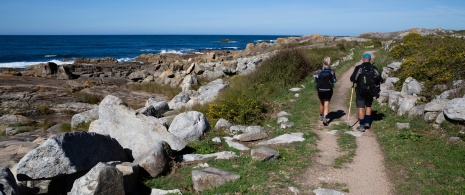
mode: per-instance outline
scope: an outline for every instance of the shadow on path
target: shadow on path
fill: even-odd
[[[329,120],[328,123],[331,123],[333,120],[341,118],[347,114],[342,110],[336,110],[338,111],[329,112],[328,115]]]

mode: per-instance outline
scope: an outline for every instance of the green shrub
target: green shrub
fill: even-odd
[[[254,74],[250,76],[252,83],[257,84],[262,84],[268,87],[278,89],[284,89],[297,84],[302,81],[311,73],[317,69],[318,67],[312,65],[310,60],[304,51],[300,49],[288,49],[278,52],[277,54],[266,60],[259,66]]]
[[[43,105],[39,105],[37,109],[38,113],[41,115],[50,115],[55,113],[56,112],[48,107],[50,106]]]
[[[426,89],[434,89],[434,86],[440,84],[447,84],[454,80],[465,78],[465,40],[460,38],[450,37],[427,36],[423,36],[413,33],[403,37],[403,43],[396,45],[390,52],[391,56],[396,59],[404,59],[402,66],[397,76],[402,80],[404,80],[408,77],[412,77],[424,83]],[[424,95],[430,99],[440,91],[434,90],[425,90]]]
[[[60,132],[64,132],[62,133],[66,132],[70,132],[72,131],[71,124],[69,123],[63,123],[60,128]]]
[[[92,94],[81,92],[77,92],[72,94],[75,98],[84,103],[94,104],[98,104],[99,102],[103,100],[103,99],[104,98],[99,95]]]

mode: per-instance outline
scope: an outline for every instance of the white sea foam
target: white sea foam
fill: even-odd
[[[45,55],[44,57],[49,58],[58,56],[56,55]]]
[[[116,60],[119,62],[133,62],[134,60],[134,58],[120,58]]]
[[[43,63],[47,63],[45,62],[10,62],[8,63],[0,63],[0,67],[7,68],[25,68],[29,66]],[[48,62],[52,62],[58,65],[74,64],[74,61],[67,61],[65,62],[57,60],[46,61]]]
[[[144,52],[155,52],[159,50],[149,49],[142,49],[139,51]]]
[[[168,53],[179,54],[183,54],[182,51],[172,50],[160,50],[160,53],[163,54]]]
[[[226,49],[232,49],[236,50],[240,47],[223,47]]]

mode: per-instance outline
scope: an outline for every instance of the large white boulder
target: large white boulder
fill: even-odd
[[[448,102],[444,109],[444,113],[447,117],[448,118],[455,121],[461,121],[461,122],[465,121],[465,98],[455,98]]]
[[[408,111],[414,107],[416,102],[418,99],[418,97],[416,96],[410,95],[406,95],[402,100],[399,105],[399,107],[397,111],[397,115],[401,116],[407,113],[408,113]]]
[[[203,134],[211,128],[204,114],[196,111],[188,111],[190,112],[185,112],[178,115],[174,118],[168,130],[172,134],[188,142],[193,141],[199,141]]]
[[[416,94],[418,95],[423,89],[423,87],[418,81],[411,77],[408,77],[403,84],[402,91],[401,90],[402,95],[411,95]]]
[[[148,116],[141,114],[136,114],[137,112],[125,105],[121,99],[112,95],[108,95],[102,101],[99,106],[99,119],[94,121],[90,124],[89,131],[109,135],[116,139],[124,147],[131,151],[133,158],[136,159],[153,148],[156,145],[162,142],[167,142],[173,150],[181,150],[185,147],[187,143],[181,139],[168,132],[162,121],[154,117]]]
[[[106,135],[78,131],[76,132],[64,133],[52,137],[35,149],[26,154],[17,164],[17,179],[21,181],[43,179],[50,179],[89,170],[99,162],[122,161],[128,161],[126,153],[118,142],[114,139]]]
[[[90,171],[80,178],[74,181],[72,189],[69,195],[123,195],[125,194],[123,182],[123,173],[114,166],[103,163],[99,163],[94,167]]]

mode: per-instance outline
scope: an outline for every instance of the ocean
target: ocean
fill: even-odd
[[[142,54],[152,53],[156,54],[163,53],[175,53],[182,54],[199,52],[205,50],[243,50],[248,43],[254,43],[266,41],[273,42],[280,37],[290,37],[286,35],[281,36],[275,35],[29,35],[0,35],[0,67],[17,68],[24,68],[28,66],[45,62],[54,62],[60,65],[73,63],[73,59],[78,58],[99,58],[110,57],[118,59],[121,62],[129,62],[134,60],[134,58]],[[224,40],[229,40],[229,42],[224,42]]]

